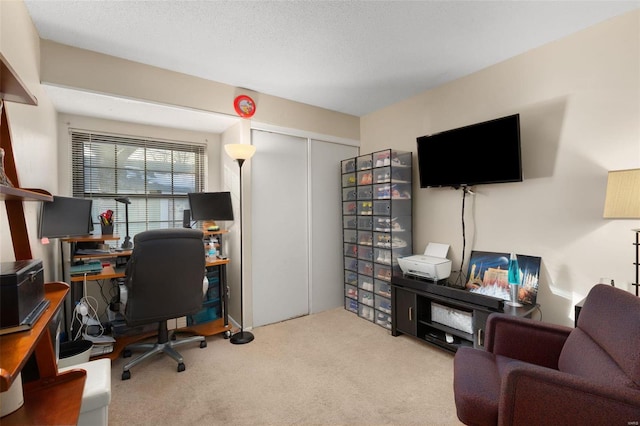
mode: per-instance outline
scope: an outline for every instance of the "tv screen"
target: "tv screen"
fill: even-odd
[[[92,200],[88,199],[56,196],[53,196],[53,202],[43,202],[41,207],[40,224],[38,234],[38,238],[58,238],[89,235],[91,230],[92,224],[91,216]]]
[[[456,188],[484,184],[522,181],[519,114],[517,114],[417,138],[417,147],[420,184],[421,188],[450,186]]]
[[[191,220],[233,220],[233,210],[230,192],[201,192],[199,193],[188,193],[191,215]]]

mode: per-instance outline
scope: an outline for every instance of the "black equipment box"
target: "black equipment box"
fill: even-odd
[[[44,279],[42,261],[38,259],[33,259],[11,262],[0,262],[0,328],[11,327],[22,324],[27,317],[45,300],[44,283]]]

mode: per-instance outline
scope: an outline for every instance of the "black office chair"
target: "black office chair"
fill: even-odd
[[[131,327],[158,322],[158,337],[156,343],[140,343],[127,346],[124,350],[123,357],[131,356],[131,350],[147,350],[143,354],[123,366],[122,381],[131,378],[130,368],[158,353],[165,353],[178,362],[177,372],[185,371],[183,357],[173,348],[187,343],[199,341],[201,349],[207,346],[205,336],[193,336],[182,339],[169,338],[167,320],[193,314],[202,308],[203,298],[203,282],[205,274],[205,257],[202,231],[193,229],[176,228],[145,231],[136,235],[134,239],[134,249],[127,265],[125,282],[126,296],[125,318],[127,325]]]

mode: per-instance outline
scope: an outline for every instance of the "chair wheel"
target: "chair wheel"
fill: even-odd
[[[200,344],[200,348],[206,348],[207,346],[207,342],[205,341],[201,341]]]
[[[123,352],[123,358],[127,358],[132,356],[132,354],[131,350],[125,349]]]
[[[226,339],[229,339],[231,336],[231,332],[227,330],[228,331],[225,331],[223,336],[225,340]]]
[[[128,369],[127,371],[123,371],[122,376],[122,380],[126,380],[130,379],[131,375],[130,371]]]
[[[186,368],[184,363],[179,363],[177,368],[177,372],[180,372],[185,371]]]

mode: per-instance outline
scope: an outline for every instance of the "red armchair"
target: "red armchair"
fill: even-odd
[[[640,425],[640,298],[618,288],[599,284],[591,289],[580,312],[576,329],[502,314],[491,314],[487,322],[485,350],[463,347],[457,351],[454,360],[454,393],[458,418],[468,425]]]

